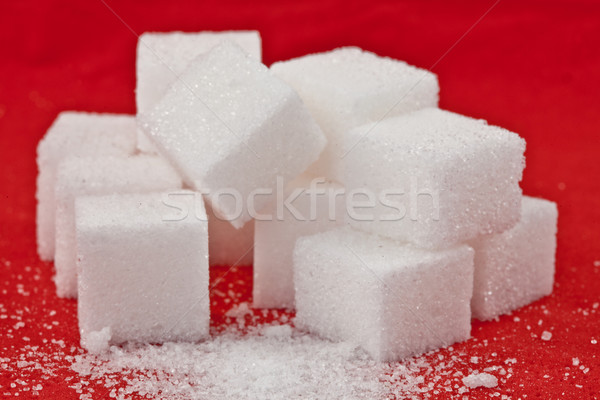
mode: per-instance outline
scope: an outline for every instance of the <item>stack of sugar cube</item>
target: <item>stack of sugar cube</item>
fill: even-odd
[[[185,33],[145,33],[139,39],[137,53],[137,116],[62,112],[38,146],[38,253],[43,260],[54,260],[57,295],[77,299],[82,346],[92,352],[125,342],[197,341],[207,337],[210,315],[209,265],[254,265],[254,307],[297,309],[296,326],[328,339],[350,341],[380,361],[396,360],[469,338],[471,318],[490,319],[529,303],[552,292],[557,212],[554,203],[523,196],[519,184],[523,173],[525,142],[518,135],[488,123],[438,109],[439,86],[435,74],[399,61],[350,47],[276,63],[269,68],[261,63],[261,39],[256,31]]]
[[[319,161],[311,166],[310,172],[339,182],[345,189],[345,205],[340,226],[324,233],[314,224],[315,234],[297,239],[293,255],[296,325],[330,339],[353,341],[378,360],[395,360],[467,339],[470,335],[470,318],[491,319],[529,303],[551,292],[553,283],[557,214],[555,203],[523,196],[519,184],[523,173],[525,142],[518,135],[487,123],[437,108],[439,90],[436,75],[398,61],[382,57],[354,48],[342,48],[329,52],[306,56],[274,64],[270,69],[296,89],[328,138],[328,144]],[[269,244],[261,241],[262,231],[279,229],[257,220],[255,243],[255,302],[261,305],[270,294],[280,294],[281,282],[262,282],[263,269],[276,269],[258,257],[269,249]],[[281,296],[280,306],[288,306],[288,300]]]

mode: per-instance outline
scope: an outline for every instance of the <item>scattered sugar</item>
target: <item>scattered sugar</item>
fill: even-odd
[[[275,325],[273,326],[269,326],[264,328],[263,333],[264,336],[272,338],[288,338],[292,336],[292,330],[291,326],[287,325]]]
[[[327,342],[304,335],[283,336],[285,328],[270,326],[259,335],[253,334],[242,336],[229,332],[199,344],[167,343],[162,346],[142,345],[128,345],[123,348],[112,347],[108,352],[100,356],[84,355],[78,356],[72,368],[82,376],[101,381],[111,392],[110,396],[119,399],[126,399],[134,392],[144,397],[156,397],[174,399],[199,399],[210,398],[231,399],[277,398],[286,399],[302,396],[352,398],[359,394],[368,397],[382,392],[386,389],[377,378],[379,367],[365,355],[346,345]],[[111,388],[113,382],[119,379],[123,373],[130,375],[124,388]]]
[[[234,318],[240,329],[244,328],[246,324],[246,317],[254,315],[247,302],[243,302],[233,306],[225,315],[230,318]],[[228,298],[224,300],[228,300]]]
[[[85,382],[95,382],[105,386],[107,396],[117,399],[127,399],[134,393],[144,398],[195,399],[217,398],[222,399],[252,399],[259,398],[284,399],[304,397],[357,399],[370,398],[405,398],[432,399],[444,392],[457,395],[468,392],[469,385],[474,382],[472,377],[462,384],[463,373],[456,369],[467,363],[469,356],[463,353],[441,358],[439,351],[393,363],[378,363],[351,344],[330,342],[304,333],[278,320],[271,324],[249,327],[245,333],[235,324],[202,343],[167,343],[161,346],[128,344],[121,347],[111,346],[105,354],[78,354],[70,369],[79,375],[79,381],[84,385],[76,387],[80,400],[90,400],[92,391]],[[230,309],[231,316],[245,318],[252,312],[244,302]],[[492,374],[474,374],[481,377],[481,385],[497,385],[497,380]]]
[[[470,388],[474,388],[483,387],[490,388],[498,386],[498,379],[494,376],[488,373],[473,373],[462,379],[464,385]]]
[[[547,341],[551,340],[552,336],[552,333],[548,331],[543,331],[543,333],[541,335],[541,339],[545,341]]]
[[[576,357],[572,358],[572,365],[574,366],[578,366],[580,364],[580,360]]]

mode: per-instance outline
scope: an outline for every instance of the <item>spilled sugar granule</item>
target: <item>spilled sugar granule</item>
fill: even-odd
[[[473,373],[462,379],[462,381],[466,387],[473,388],[483,387],[490,388],[498,386],[498,379],[494,376],[488,373]]]
[[[110,327],[105,327],[99,331],[91,332],[88,334],[86,347],[89,352],[93,354],[97,354],[105,352],[109,349],[109,342],[111,338],[111,332]]]
[[[122,348],[112,347],[106,353],[96,356],[88,354],[77,356],[72,368],[82,377],[103,382],[111,397],[123,400],[133,393],[154,398],[185,399],[255,399],[260,398],[283,399],[304,397],[349,398],[377,398],[385,393],[386,385],[377,378],[384,373],[383,368],[349,345],[327,342],[293,331],[290,326],[263,326],[244,336],[236,332],[229,331],[200,344],[170,343],[161,346],[145,345],[127,345]],[[111,387],[125,375],[127,386],[118,388]]]
[[[76,355],[71,369],[80,376],[79,395],[82,400],[90,398],[91,393],[86,392],[87,382],[98,382],[105,387],[108,398],[126,399],[135,394],[154,399],[188,400],[214,398],[225,399],[255,399],[259,398],[280,399],[304,398],[383,399],[421,399],[436,398],[441,391],[458,395],[469,392],[469,386],[461,381],[464,375],[456,368],[469,363],[470,355],[458,353],[445,357],[437,351],[396,363],[376,363],[357,347],[344,343],[334,343],[303,333],[289,325],[276,323],[251,327],[242,334],[237,323],[203,343],[169,343],[162,345],[126,345],[122,347],[113,346],[106,352],[97,355],[89,354]],[[233,309],[231,314],[239,317],[247,313],[247,305],[242,304]]]

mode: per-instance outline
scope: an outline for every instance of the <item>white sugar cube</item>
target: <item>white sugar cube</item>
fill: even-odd
[[[328,339],[348,341],[360,346],[375,359],[381,361],[397,360],[467,339],[470,335],[470,305],[473,283],[473,250],[465,245],[438,251],[421,250],[401,245],[397,242],[374,235],[343,227],[323,233],[298,239],[294,253],[294,279],[296,291],[296,325]]]
[[[344,161],[348,196],[351,202],[369,203],[374,205],[349,212],[349,221],[353,226],[398,240],[410,242],[425,248],[449,247],[484,234],[498,233],[513,227],[519,219],[522,193],[519,184],[524,166],[525,141],[517,135],[502,128],[489,125],[485,122],[435,108],[431,108],[388,119],[352,130],[345,137],[345,142],[350,150]]]
[[[151,112],[140,116],[141,125],[163,155],[180,171],[186,183],[195,189],[205,192],[213,209],[222,216],[231,218],[234,227],[240,227],[251,218],[244,203],[254,190],[276,188],[276,176],[288,181],[297,176],[316,160],[325,145],[326,139],[292,88],[271,74],[268,69],[233,43],[224,42],[207,53],[196,58]],[[268,202],[265,196],[256,196],[255,209],[264,208]],[[239,201],[232,201],[231,190]]]
[[[252,265],[254,249],[254,221],[249,222],[239,229],[234,228],[229,221],[216,215],[209,204],[205,204],[208,218],[209,244],[209,262],[210,266],[247,266]]]
[[[78,273],[79,284],[78,313],[82,346],[93,351],[108,347],[106,341],[113,345],[128,342],[159,343],[169,341],[195,341],[208,337],[210,316],[209,303],[208,238],[207,223],[201,200],[196,206],[196,212],[183,219],[171,220],[172,210],[166,206],[161,193],[78,197],[75,204],[76,214]]]
[[[323,53],[309,55],[294,59],[272,64],[271,70],[298,91],[300,96],[327,136],[328,144],[317,163],[313,165],[309,171],[319,176],[325,176],[343,183],[343,136],[350,129],[370,122],[427,107],[437,107],[439,88],[436,74],[414,67],[404,62],[384,57],[353,47],[346,47]]]
[[[67,111],[59,114],[39,144],[37,150],[37,161],[38,171],[36,196],[37,200],[37,244],[39,257],[46,262],[54,259],[55,235],[55,206],[54,191],[56,176],[56,169],[60,161],[69,155],[76,155],[89,157],[110,155],[121,156],[132,154],[135,150],[136,121],[134,116]]]
[[[202,202],[203,205],[202,210],[206,213],[208,220],[209,250],[209,266],[224,266],[228,267],[239,266],[252,266],[254,242],[254,221],[251,221],[242,228],[238,229],[234,228],[229,221],[222,219],[214,213],[210,206],[204,199],[202,195],[197,193],[195,197],[185,196],[171,196],[168,200],[166,204],[179,213],[179,218],[183,218],[192,213],[195,208],[195,202]]]
[[[76,197],[84,195],[99,195],[125,193],[140,193],[181,188],[182,183],[180,178],[173,168],[158,156],[139,156],[125,157],[106,157],[98,158],[68,157],[58,165],[55,190],[56,210],[56,252],[55,263],[56,275],[55,280],[58,297],[77,297],[77,290],[75,224],[74,202]]]
[[[258,31],[226,31],[222,32],[207,32],[187,33],[181,32],[145,33],[141,35],[138,42],[136,66],[137,74],[136,100],[138,113],[148,112],[154,107],[166,92],[169,87],[176,81],[192,60],[201,54],[205,53],[224,40],[229,40],[236,43],[257,60],[261,62],[261,39]],[[139,130],[137,148],[144,152],[155,152],[154,146],[143,133]]]
[[[471,305],[474,317],[483,320],[489,320],[523,306],[551,293],[554,279],[558,211],[555,203],[537,198],[523,197],[520,222],[513,228],[500,234],[485,236],[476,239],[469,243],[475,250],[474,292]]]
[[[288,184],[282,199],[287,201],[274,201],[265,209],[261,211],[261,219],[255,220],[255,244],[253,269],[254,273],[253,288],[253,306],[263,308],[294,308],[293,253],[295,243],[298,237],[325,231],[336,227],[343,223],[344,202],[343,189],[340,184],[307,174],[303,174]]]

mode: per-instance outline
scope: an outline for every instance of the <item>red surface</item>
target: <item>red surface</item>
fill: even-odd
[[[455,44],[492,5],[493,1],[425,2],[289,2],[179,2],[169,1],[125,2],[107,1],[119,18],[101,1],[48,1],[3,2],[0,17],[0,196],[0,305],[0,356],[13,364],[25,345],[51,346],[43,340],[65,340],[65,353],[78,344],[75,302],[55,298],[51,264],[40,263],[35,252],[35,146],[59,111],[69,109],[134,113],[135,33],[151,30],[195,30],[258,29],[263,34],[265,63],[345,45],[355,45],[426,68],[433,67],[441,82],[441,107],[487,120],[517,132],[527,140],[527,166],[523,183],[525,193],[557,201],[560,213],[555,291],[551,296],[497,321],[474,324],[473,339],[455,348],[488,358],[517,358],[512,378],[498,388],[473,390],[468,396],[483,399],[495,391],[521,399],[596,398],[600,389],[600,342],[600,310],[592,307],[600,298],[600,253],[600,189],[599,185],[600,113],[600,5],[590,1],[500,1],[462,40]],[[65,379],[74,375],[66,369],[45,382],[37,399],[78,398]],[[14,379],[34,380],[36,373],[25,369],[18,373],[0,371],[0,396],[9,397],[21,390],[9,388]],[[235,286],[248,301],[251,282],[248,270],[226,276],[223,285],[241,277],[247,283]],[[223,322],[222,314],[229,306],[223,302],[213,309],[215,327]],[[572,356],[591,369],[586,374],[572,365]],[[539,339],[544,329],[554,334],[549,342]],[[26,324],[16,330],[16,317]],[[21,392],[19,398],[33,397],[32,393]],[[485,338],[489,346],[480,346]]]

